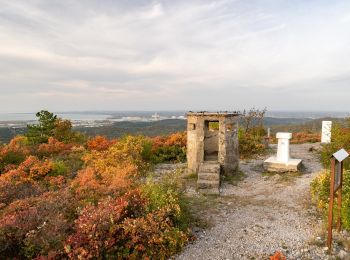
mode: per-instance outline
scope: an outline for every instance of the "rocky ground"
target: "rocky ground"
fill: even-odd
[[[194,206],[197,213],[207,220],[210,226],[206,229],[196,229],[197,240],[186,247],[182,253],[175,257],[178,259],[267,259],[277,251],[281,252],[289,259],[335,259],[339,257],[347,259],[347,252],[339,249],[332,256],[328,255],[325,246],[325,235],[322,231],[322,220],[311,203],[310,192],[310,182],[322,169],[315,153],[310,150],[318,149],[318,144],[291,145],[292,158],[303,159],[304,168],[302,174],[273,174],[265,173],[262,166],[264,158],[240,162],[240,170],[247,176],[233,185],[227,182],[223,182],[221,196],[203,196],[196,193],[193,185],[188,187],[188,192],[195,200]],[[276,148],[272,147],[272,154]]]

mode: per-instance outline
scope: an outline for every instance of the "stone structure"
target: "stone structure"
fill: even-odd
[[[277,133],[276,138],[278,139],[277,156],[275,157],[271,157],[264,161],[264,169],[270,172],[286,172],[290,171],[294,172],[299,171],[301,166],[302,160],[298,159],[291,159],[290,156],[290,150],[289,141],[292,137],[292,133],[283,133],[279,132],[281,133]]]
[[[322,130],[321,143],[330,143],[331,141],[331,135],[332,121],[322,121]]]
[[[187,156],[188,168],[190,171],[198,173],[198,189],[209,191],[205,193],[219,193],[220,175],[222,169],[224,174],[233,174],[238,167],[239,158],[238,149],[238,126],[239,114],[234,112],[215,113],[209,112],[188,112],[187,117],[188,122],[187,129]]]

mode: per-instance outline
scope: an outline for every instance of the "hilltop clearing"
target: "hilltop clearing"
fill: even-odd
[[[262,167],[263,159],[245,160],[240,162],[240,169],[247,177],[243,180],[238,182],[237,186],[227,183],[223,184],[221,197],[197,197],[202,206],[197,208],[198,214],[205,217],[211,228],[207,230],[198,230],[198,240],[188,246],[176,259],[264,259],[278,251],[282,252],[288,259],[325,259],[324,245],[323,238],[318,237],[322,219],[315,215],[316,209],[311,205],[310,190],[310,182],[322,168],[314,153],[309,151],[311,147],[317,147],[317,144],[303,144],[301,145],[291,145],[292,157],[303,159],[305,168],[301,174],[295,174],[287,173],[283,175],[275,175],[264,173]]]

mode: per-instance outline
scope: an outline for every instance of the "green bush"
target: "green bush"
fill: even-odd
[[[172,215],[171,219],[175,226],[181,230],[186,231],[191,224],[192,218],[193,217],[189,210],[188,205],[189,205],[187,197],[184,196],[181,178],[180,177],[180,172],[176,172],[163,176],[162,180],[158,182],[154,182],[153,180],[149,180],[146,184],[142,186],[142,192],[144,196],[148,198],[149,202],[147,209],[148,213],[162,208],[169,208],[176,209],[177,213]]]
[[[330,159],[333,153],[334,153],[340,149],[343,148],[348,151],[350,151],[350,121],[349,119],[347,120],[348,126],[347,128],[342,127],[342,126],[336,123],[333,126],[331,132],[332,133],[331,138],[331,143],[327,144],[323,144],[322,148],[320,152],[320,158],[323,165],[323,166],[328,168],[330,165]],[[345,160],[344,162],[344,166],[346,169],[350,169],[350,160]]]
[[[239,128],[238,134],[239,148],[240,157],[243,158],[249,158],[255,155],[263,154],[266,150],[266,148],[263,142],[264,142],[265,130],[261,127],[256,127],[251,129],[246,132],[244,128]]]
[[[58,161],[54,162],[52,170],[49,175],[52,176],[57,176],[61,175],[65,176],[68,172],[68,168],[65,163],[64,161]]]
[[[181,147],[177,145],[173,145],[175,146],[169,146],[159,147],[156,151],[155,150],[151,156],[151,160],[153,163],[172,162],[182,162],[186,161],[186,147]]]

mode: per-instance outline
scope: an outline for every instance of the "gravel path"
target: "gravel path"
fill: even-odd
[[[317,148],[318,144],[291,145],[291,153],[293,158],[303,159],[304,170],[302,175],[297,176],[281,175],[264,175],[262,165],[264,159],[244,161],[240,162],[240,168],[247,176],[244,180],[239,182],[237,186],[223,184],[221,197],[216,200],[216,210],[208,211],[208,216],[214,224],[210,229],[199,233],[197,240],[186,247],[182,253],[175,258],[178,259],[266,259],[277,251],[281,251],[289,259],[327,259],[322,246],[324,239],[316,235],[321,221],[315,214],[315,210],[311,204],[310,197],[310,182],[322,168],[314,153],[308,151],[312,146]]]

